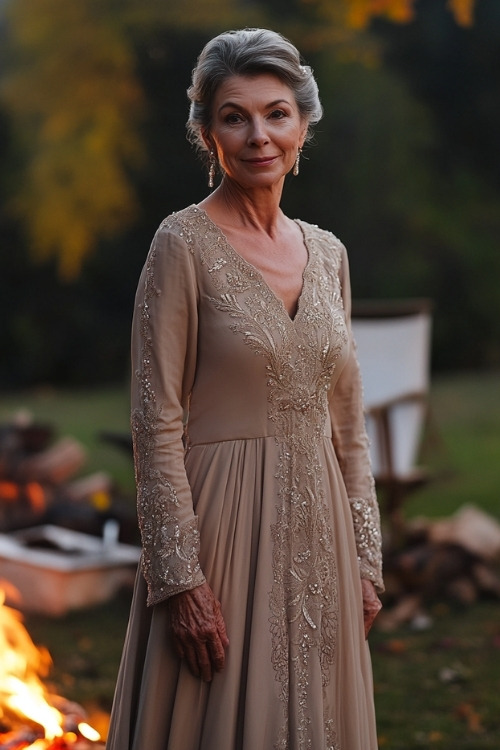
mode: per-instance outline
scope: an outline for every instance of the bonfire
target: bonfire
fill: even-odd
[[[100,740],[100,734],[85,721],[85,713],[82,707],[59,696],[51,695],[43,683],[43,678],[47,676],[52,661],[47,649],[37,647],[33,642],[23,623],[21,613],[5,604],[5,594],[0,588],[0,750],[80,750],[97,747]]]

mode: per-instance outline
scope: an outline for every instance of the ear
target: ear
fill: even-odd
[[[214,145],[211,140],[209,131],[205,130],[202,130],[201,133],[202,138],[209,152],[213,150],[214,151],[216,150],[215,149]]]
[[[299,137],[299,147],[302,149],[304,145],[307,135],[309,126],[309,122],[308,121],[304,121],[302,130]]]

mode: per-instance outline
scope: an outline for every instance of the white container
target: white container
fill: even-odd
[[[10,596],[6,586],[7,603],[26,611],[58,616],[70,610],[97,605],[111,599],[122,586],[132,583],[141,552],[139,547],[113,542],[112,534],[101,538],[51,525],[45,525],[7,534],[0,534],[0,589],[2,580],[7,581],[20,593],[21,602]]]

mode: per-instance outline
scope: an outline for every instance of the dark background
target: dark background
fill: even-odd
[[[155,229],[164,216],[206,196],[206,170],[186,140],[187,97],[185,93],[198,52],[210,36],[229,27],[257,22],[289,35],[315,70],[325,111],[312,146],[307,148],[299,177],[287,179],[282,207],[288,214],[316,223],[340,236],[349,250],[354,297],[359,298],[430,297],[434,306],[433,366],[435,370],[492,369],[500,364],[500,4],[495,0],[477,0],[473,26],[459,26],[443,0],[417,0],[414,19],[403,24],[377,17],[362,31],[336,19],[325,22],[318,3],[286,2],[214,2],[211,8],[199,0],[200,16],[193,15],[193,3],[180,4],[177,13],[163,16],[154,0],[80,4],[86,27],[76,28],[82,19],[64,18],[66,3],[59,0],[13,0],[0,4],[0,322],[0,388],[9,389],[45,384],[76,385],[123,381],[128,375],[130,321],[137,279]],[[70,93],[86,79],[86,48],[100,59],[91,72],[98,82],[126,49],[135,88],[129,108],[120,110],[122,127],[129,127],[143,150],[140,159],[121,157],[124,179],[135,197],[131,209],[125,202],[111,229],[96,227],[83,258],[69,273],[63,262],[72,251],[65,237],[49,251],[37,247],[37,213],[55,190],[53,181],[37,194],[30,192],[34,163],[46,147],[45,132],[54,108],[51,97],[67,85]],[[53,39],[63,21],[82,47],[75,61],[65,61],[63,48],[54,62],[53,88],[43,89],[43,62],[52,60]],[[90,227],[94,209],[75,196],[74,176],[87,157],[74,146],[75,172],[62,175],[58,186]],[[86,118],[100,117],[90,95]],[[49,218],[57,236],[59,218]],[[107,99],[113,104],[113,86]],[[74,133],[85,118],[80,115]]]

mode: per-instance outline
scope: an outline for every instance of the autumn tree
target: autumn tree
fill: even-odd
[[[284,13],[280,2],[242,4],[235,0],[191,0],[163,3],[153,0],[123,0],[122,4],[90,0],[9,0],[6,17],[9,42],[0,82],[1,99],[12,121],[23,167],[13,187],[9,209],[21,220],[36,258],[57,257],[60,275],[68,280],[77,276],[86,257],[93,251],[99,239],[123,230],[135,221],[139,208],[132,174],[140,169],[144,148],[139,132],[141,120],[147,115],[145,98],[136,71],[135,40],[159,27],[210,33],[229,27],[265,24],[272,19],[307,51],[337,44],[340,49],[355,49],[355,36],[375,17],[385,17],[400,24],[412,19],[416,0],[299,0]],[[467,24],[472,22],[473,0],[449,0],[448,4],[458,23]],[[366,57],[372,49],[366,43],[356,49]]]

